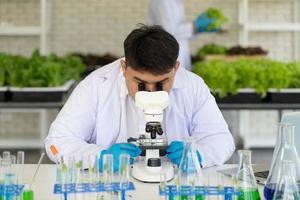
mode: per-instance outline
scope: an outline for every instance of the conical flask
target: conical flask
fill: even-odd
[[[203,175],[200,163],[199,162],[197,154],[197,150],[195,141],[196,140],[191,137],[187,139],[186,138],[182,158],[179,166],[178,177],[179,185],[183,186],[191,190],[195,190],[195,186],[203,186]],[[201,195],[191,196],[185,195],[181,195],[180,199],[183,200],[191,200],[189,199],[203,200],[205,196]]]
[[[277,184],[276,185],[275,191],[273,197],[274,200],[298,200],[300,199],[299,192],[296,181],[295,176],[297,172],[296,173],[297,166],[296,168],[295,163],[287,161],[283,161],[282,165],[282,170],[283,174],[279,177],[279,180]]]
[[[281,134],[284,128],[282,128],[286,125],[283,123],[279,123],[277,136],[276,141],[275,147],[273,153],[270,167],[269,172],[269,174],[272,170],[272,168],[274,165],[278,152],[281,145],[282,134],[281,136]],[[268,178],[270,177],[268,174]]]
[[[238,189],[240,193],[238,196],[238,200],[259,200],[260,198],[258,190],[258,187],[254,175],[251,163],[251,151],[247,150],[239,150],[238,152],[240,161],[239,162],[239,166],[236,178],[237,178],[237,189]]]
[[[275,190],[278,190],[277,193],[284,191],[278,191],[285,188],[285,184],[293,184],[290,182],[286,182],[287,177],[292,180],[294,180],[299,189],[300,177],[300,162],[298,154],[295,147],[295,127],[291,124],[280,124],[280,129],[281,135],[280,144],[275,158],[272,164],[264,190],[264,195],[266,200],[272,200],[276,197],[274,197]],[[291,169],[293,172],[287,172],[286,169]]]

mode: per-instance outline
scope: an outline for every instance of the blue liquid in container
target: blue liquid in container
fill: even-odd
[[[273,200],[274,192],[275,194],[276,184],[269,184],[265,186],[264,189],[264,196],[266,200]],[[297,184],[298,188],[298,191],[300,191],[300,183]]]

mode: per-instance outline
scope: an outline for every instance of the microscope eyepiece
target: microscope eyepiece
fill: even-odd
[[[138,86],[138,91],[146,91],[146,88],[145,83],[139,83]]]
[[[160,82],[159,81],[156,85],[156,91],[162,91],[163,89],[163,84]]]

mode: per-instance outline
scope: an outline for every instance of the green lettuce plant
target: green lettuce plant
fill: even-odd
[[[204,79],[213,92],[217,94],[221,97],[224,97],[228,94],[236,94],[239,88],[254,88],[261,97],[265,97],[269,88],[274,88],[278,90],[285,88],[296,88],[300,87],[300,63],[286,63],[269,59],[259,59],[257,60],[242,59],[235,61],[211,61],[195,63],[193,70],[194,72]]]
[[[222,26],[228,22],[228,19],[223,13],[220,9],[216,8],[210,8],[205,12],[207,13],[207,17],[214,19],[214,22],[210,24],[207,28],[208,32],[209,31],[220,28]]]
[[[10,55],[0,54],[0,77],[1,75],[1,68],[4,67],[6,72],[5,83],[10,86],[23,87],[55,87],[63,85],[67,81],[73,79],[78,80],[80,79],[80,75],[84,70],[84,66],[80,58],[72,56],[59,57],[53,54],[49,56],[41,56],[39,51],[35,51],[30,58],[26,58],[21,56],[14,56]]]

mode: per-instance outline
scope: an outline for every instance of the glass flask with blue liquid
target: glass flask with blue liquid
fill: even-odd
[[[300,160],[295,145],[295,127],[291,124],[283,123],[279,125],[279,129],[280,133],[278,134],[279,138],[277,138],[278,142],[273,155],[272,163],[268,177],[264,189],[264,196],[266,200],[300,200],[299,196],[300,182]]]

